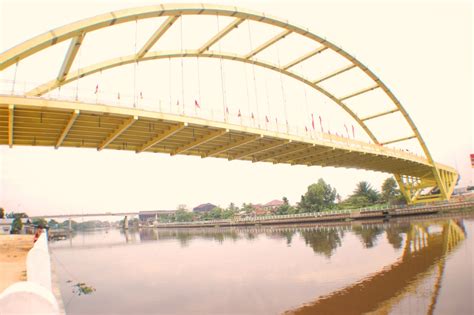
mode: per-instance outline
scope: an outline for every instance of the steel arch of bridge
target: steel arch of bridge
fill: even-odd
[[[427,160],[423,165],[429,165],[431,169],[428,174],[424,168],[422,172],[402,172],[397,169],[387,169],[384,163],[380,164],[384,170],[394,173],[402,192],[409,203],[449,199],[458,176],[452,168],[435,163],[420,133],[411,118],[395,96],[383,82],[366,66],[341,48],[303,28],[291,24],[286,21],[260,13],[228,6],[201,4],[163,4],[161,5],[127,9],[108,13],[62,26],[28,40],[8,50],[0,55],[0,71],[42,50],[67,40],[71,42],[57,77],[28,92],[24,97],[30,100],[80,78],[100,71],[135,62],[164,58],[202,57],[227,59],[251,64],[279,72],[310,86],[330,99],[348,113],[363,129],[377,146],[417,138]],[[85,37],[90,32],[122,23],[157,17],[167,18],[136,54],[105,61],[70,72],[71,67]],[[233,21],[224,28],[219,31],[200,47],[194,50],[176,51],[150,51],[154,45],[178,19],[186,15],[213,15],[233,17]],[[281,29],[280,33],[244,55],[210,50],[211,47],[246,20],[268,24]],[[315,42],[318,47],[283,66],[259,60],[255,56],[292,33],[301,35]],[[319,78],[309,79],[291,70],[296,65],[325,51],[331,50],[346,59],[351,64]],[[365,121],[389,115],[396,112],[400,112],[412,130],[413,134],[403,138],[380,143],[376,136],[367,125]],[[388,97],[395,107],[388,111],[365,117],[360,117],[347,106],[344,101],[376,89],[381,89]],[[322,87],[320,83],[356,68],[360,69],[374,83],[368,87],[338,98]],[[8,106],[7,111],[7,128],[8,144],[13,146],[13,120],[16,103],[25,103],[15,99],[4,97],[1,104]],[[135,114],[119,126],[114,137],[108,137],[96,148],[100,150],[108,146],[139,118]],[[74,109],[55,146],[61,146],[79,115],[79,109]],[[419,195],[425,187],[439,187],[439,193],[427,196]],[[187,122],[182,122],[175,126],[171,126],[168,137],[187,127]],[[360,163],[357,167],[380,170],[377,163]],[[325,163],[332,158],[329,154],[325,162],[310,160],[308,165],[332,165]],[[156,145],[151,138],[137,153]],[[226,132],[208,135],[209,141],[230,131],[225,127]],[[346,166],[344,158],[337,166]],[[238,159],[249,155],[237,156]],[[351,154],[341,154],[347,156],[351,158]]]

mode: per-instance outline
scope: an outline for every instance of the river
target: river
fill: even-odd
[[[474,314],[473,289],[473,247],[474,215],[449,217],[428,216],[399,219],[390,222],[376,221],[316,225],[237,228],[173,229],[146,229],[126,232],[118,230],[79,232],[70,239],[50,242],[53,261],[67,314],[362,314]],[[73,284],[82,283],[95,289],[92,293],[79,295]]]

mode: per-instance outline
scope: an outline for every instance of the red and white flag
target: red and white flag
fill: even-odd
[[[324,131],[322,121],[322,117],[319,115],[320,126],[322,134]]]
[[[312,120],[312,125],[313,131],[315,129],[314,114],[311,114]]]
[[[97,94],[99,90],[99,87],[97,83],[94,94]]]
[[[306,125],[305,127],[305,131],[308,132],[308,129]]]
[[[352,131],[353,139],[355,139],[355,129],[353,124],[352,126]]]
[[[195,104],[194,102],[196,108],[200,108],[199,109],[201,108],[198,102],[196,101],[198,100],[195,100]]]

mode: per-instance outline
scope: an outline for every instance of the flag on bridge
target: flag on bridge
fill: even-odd
[[[311,114],[312,120],[312,125],[313,131],[315,129],[314,114],[313,113]]]
[[[352,125],[352,129],[353,139],[355,139],[355,130],[354,125]]]
[[[324,132],[323,127],[322,121],[322,117],[319,115],[319,119],[320,123],[321,133],[323,133]]]
[[[348,128],[346,124],[344,124],[345,129],[347,134],[347,137],[350,138]]]
[[[265,115],[265,119],[266,123],[269,123],[269,119],[267,115]]]
[[[198,102],[196,101],[198,100],[195,100],[195,104],[194,102],[196,108],[200,108],[199,109],[201,108]]]
[[[251,116],[252,120],[256,119],[255,118],[254,114],[252,111]]]
[[[241,114],[240,108],[238,111],[238,117],[239,117],[243,116]]]
[[[97,94],[99,90],[99,87],[97,83],[94,94]]]

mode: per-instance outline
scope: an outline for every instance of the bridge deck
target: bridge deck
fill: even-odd
[[[180,154],[210,157],[289,164],[296,165],[315,165],[363,169],[421,177],[431,176],[432,170],[426,159],[407,152],[327,134],[322,134],[321,138],[317,139],[270,131],[192,117],[168,114],[122,107],[116,107],[30,97],[0,96],[0,145],[24,145],[77,147],[101,149],[110,149],[174,154]],[[437,165],[442,169],[455,172],[449,166]]]

